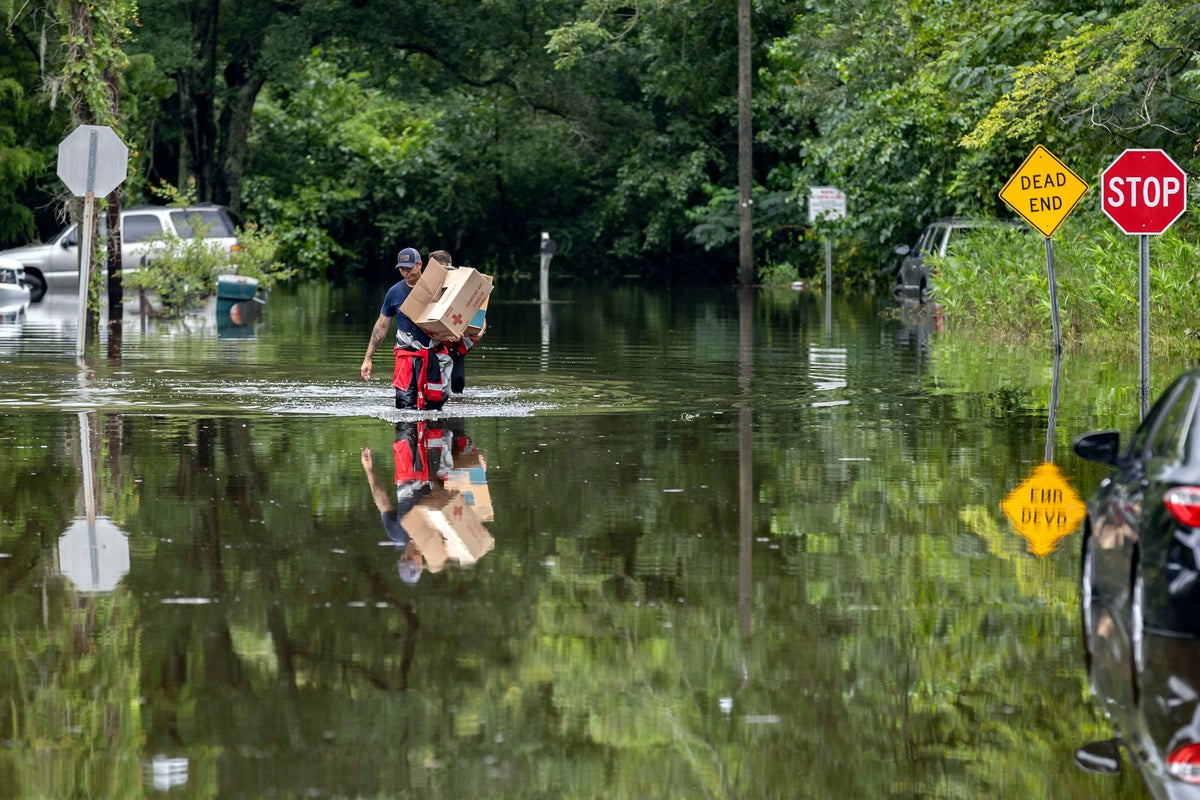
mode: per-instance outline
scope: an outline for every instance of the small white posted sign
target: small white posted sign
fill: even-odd
[[[819,219],[832,220],[843,219],[846,214],[846,195],[837,188],[825,186],[827,187],[810,187],[810,195],[808,207],[808,220],[810,224],[815,222]]]

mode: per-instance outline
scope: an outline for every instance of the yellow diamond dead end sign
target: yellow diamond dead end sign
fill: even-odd
[[[1085,504],[1053,463],[1045,463],[1036,468],[1029,477],[1007,495],[1001,505],[1004,512],[1020,534],[1027,539],[1034,554],[1044,557],[1055,550],[1058,540],[1072,533],[1086,514]]]
[[[999,197],[1046,238],[1050,238],[1077,204],[1089,187],[1083,180],[1039,143],[1008,181],[1000,192]]]

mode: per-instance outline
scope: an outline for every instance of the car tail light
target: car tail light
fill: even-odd
[[[1167,758],[1167,770],[1174,777],[1189,783],[1200,784],[1200,744],[1191,744],[1174,750]]]
[[[1200,527],[1200,487],[1176,487],[1165,492],[1163,500],[1164,504],[1173,517],[1181,524],[1190,527]]]

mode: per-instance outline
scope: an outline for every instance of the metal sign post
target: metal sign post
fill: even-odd
[[[1061,355],[1062,345],[1061,327],[1057,294],[1057,285],[1052,237],[1045,237],[1045,247],[1049,293],[1049,299],[1051,308],[1052,340],[1055,357],[1057,358]]]
[[[1150,396],[1149,357],[1149,236],[1163,234],[1186,210],[1186,174],[1164,151],[1151,149],[1127,149],[1102,172],[1102,210],[1122,232],[1139,237],[1139,306],[1140,360],[1139,391],[1141,417],[1148,413]]]
[[[830,221],[842,219],[846,216],[846,195],[836,187],[822,186],[818,187],[810,187],[810,195],[808,205],[808,221],[810,226],[820,220]],[[827,232],[824,243],[825,269],[826,335],[830,334],[832,303],[832,252],[831,239]]]
[[[93,253],[92,240],[95,227],[94,199],[96,195],[107,196],[125,180],[128,164],[128,148],[108,126],[80,125],[61,142],[58,149],[58,175],[74,195],[84,199],[84,213],[81,225],[79,287],[79,321],[76,356],[82,358],[86,333],[86,305]]]
[[[1144,417],[1148,413],[1150,404],[1149,347],[1150,328],[1149,319],[1149,297],[1150,293],[1149,276],[1149,235],[1139,235],[1139,347],[1139,398],[1140,416]]]
[[[84,209],[82,223],[82,234],[80,240],[80,256],[78,298],[78,328],[76,354],[78,359],[83,356],[86,331],[86,313],[88,289],[90,284],[93,253],[94,215],[94,192],[88,191],[84,196]]]
[[[542,348],[541,370],[549,369],[549,347],[552,318],[550,309],[549,290],[549,269],[551,261],[556,252],[556,242],[551,239],[548,232],[542,232],[540,247],[540,276],[539,285],[541,320]]]

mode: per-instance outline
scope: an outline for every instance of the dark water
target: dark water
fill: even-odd
[[[1112,735],[1087,693],[1078,621],[1076,532],[1039,558],[1000,510],[1003,498],[1049,456],[1083,494],[1100,475],[1070,455],[1070,439],[1087,428],[1132,426],[1137,416],[1136,365],[1067,352],[1052,426],[1050,354],[979,347],[936,332],[934,319],[865,297],[826,303],[818,294],[756,292],[740,306],[737,291],[558,291],[548,311],[499,286],[486,336],[468,361],[468,389],[438,418],[419,420],[391,409],[388,355],[378,354],[371,385],[356,376],[380,297],[371,291],[312,287],[274,294],[259,325],[231,337],[208,317],[142,328],[129,318],[118,355],[105,333],[81,370],[74,357],[73,298],[52,299],[0,324],[0,572],[6,592],[0,630],[0,796],[16,798],[241,797],[736,798],[924,797],[1075,798],[1140,796],[1138,779],[1086,776],[1071,763],[1076,746]],[[426,496],[467,509],[413,582],[409,557],[385,529],[381,509],[410,507],[395,489],[415,434],[459,489]],[[1154,364],[1158,389],[1178,365]]]

